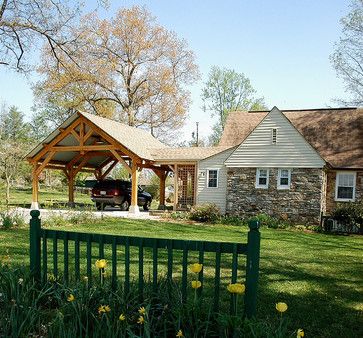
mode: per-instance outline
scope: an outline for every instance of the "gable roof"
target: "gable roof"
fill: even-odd
[[[282,110],[282,112],[293,125],[319,154],[327,162],[333,167],[338,168],[363,168],[363,109],[359,108],[335,108],[333,109]],[[227,119],[225,127],[219,146],[235,146],[241,144],[252,131],[263,119],[268,113],[268,111],[260,111],[254,112],[241,111],[230,113]]]
[[[77,112],[69,117],[66,121],[64,121],[60,127],[55,130],[40,144],[31,151],[26,157],[31,158],[35,156],[43,147],[43,144],[49,143],[60,134],[60,129],[65,129],[70,125],[80,116],[82,116],[95,125],[100,128],[111,137],[128,149],[133,153],[143,159],[152,160],[152,157],[150,153],[150,149],[155,148],[166,148],[167,146],[158,140],[145,130],[138,128],[132,127],[122,123],[109,119],[85,112]],[[100,157],[99,162],[101,162],[105,159]],[[64,153],[58,156],[66,157]],[[68,140],[72,140],[69,136]]]

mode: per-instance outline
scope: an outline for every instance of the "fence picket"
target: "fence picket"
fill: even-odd
[[[217,312],[218,312],[219,308],[219,303],[220,283],[220,272],[221,256],[220,245],[218,245],[216,249],[215,268],[215,279],[214,298],[214,311]]]
[[[186,241],[183,250],[182,272],[182,287],[181,291],[182,295],[182,301],[185,302],[186,302],[187,298],[187,275],[188,251],[187,246]]]
[[[130,247],[129,238],[126,238],[125,245],[125,290],[126,294],[128,294],[130,290]]]
[[[141,301],[143,298],[143,286],[144,282],[143,273],[144,257],[144,253],[143,240],[141,237],[139,240],[139,264],[138,271],[139,269],[138,287],[139,297]]]
[[[173,242],[172,240],[168,240],[167,247],[168,254],[168,258],[167,267],[168,265],[167,272],[167,277],[170,282],[172,280],[173,266]]]
[[[63,245],[64,263],[63,261],[64,269],[64,281],[65,285],[68,285],[69,279],[69,264],[68,245],[68,237],[66,232],[64,235],[63,241]]]
[[[237,282],[238,261],[237,247],[236,243],[233,247],[232,262],[232,270],[231,283],[233,284]],[[230,308],[230,312],[231,314],[235,314],[236,304],[235,305],[236,299],[236,297],[232,294],[231,293]]]
[[[156,292],[157,290],[157,285],[158,267],[158,254],[157,239],[155,239],[153,249],[153,291]]]
[[[87,271],[88,287],[91,287],[92,283],[92,246],[91,237],[92,236],[88,235],[86,240],[87,242],[86,254],[87,256]]]
[[[57,234],[58,233],[54,232],[53,239],[53,274],[55,279],[59,278],[58,277],[58,249]]]
[[[75,254],[75,275],[76,281],[79,281],[80,279],[80,243],[78,233],[74,242]]]
[[[117,252],[116,237],[114,237],[112,243],[112,288],[114,289],[116,288],[117,280]]]
[[[204,269],[203,267],[202,269],[198,276],[198,280],[201,282],[201,286],[198,290],[198,296],[200,297],[202,293],[203,288],[204,276]],[[202,263],[204,268],[204,243],[202,241],[199,246],[199,262],[201,265]]]
[[[42,238],[42,244],[43,260],[42,265],[43,263],[42,272],[42,280],[44,284],[47,280],[47,274],[48,268],[47,263],[48,265],[47,245],[47,240],[46,235],[47,234],[43,233]]]

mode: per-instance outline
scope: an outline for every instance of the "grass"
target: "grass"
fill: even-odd
[[[285,301],[289,307],[285,315],[289,319],[291,331],[301,327],[305,329],[306,337],[363,337],[363,326],[362,317],[363,305],[362,298],[363,284],[362,280],[363,272],[362,264],[363,254],[362,248],[363,236],[339,236],[262,228],[261,255],[258,308],[258,317],[267,320],[276,320],[277,316],[274,306],[277,301]],[[129,220],[103,219],[90,224],[56,227],[63,230],[127,235],[132,236],[238,242],[246,242],[247,228],[221,225],[185,224],[139,220]],[[0,258],[9,254],[13,263],[28,263],[29,257],[28,230],[22,228],[5,231],[0,229]],[[224,276],[226,281],[230,276]]]

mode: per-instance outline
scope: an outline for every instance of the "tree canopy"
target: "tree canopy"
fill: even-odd
[[[189,50],[186,41],[178,38],[175,33],[169,31],[157,23],[155,18],[144,8],[135,6],[131,8],[121,8],[113,18],[102,20],[94,13],[85,17],[74,31],[75,40],[72,46],[72,57],[78,62],[72,63],[66,58],[57,66],[52,56],[52,50],[46,45],[43,51],[42,64],[38,71],[44,76],[44,81],[37,84],[37,93],[49,102],[53,102],[66,109],[85,109],[101,115],[113,118],[133,126],[148,128],[155,136],[159,136],[171,129],[177,129],[184,123],[189,105],[190,95],[185,86],[192,83],[198,78],[198,70],[193,52]]]
[[[224,128],[227,117],[229,112],[239,110],[261,110],[266,109],[264,102],[264,97],[256,97],[256,91],[252,86],[249,79],[242,73],[238,73],[231,69],[221,68],[217,66],[213,66],[209,73],[207,82],[206,82],[202,91],[202,98],[204,102],[204,109],[212,112],[212,116],[218,116],[218,121],[213,127],[213,131],[209,141],[213,144],[217,144],[218,143]]]
[[[341,19],[341,23],[343,27],[341,39],[336,43],[334,52],[331,56],[331,61],[339,77],[342,78],[345,84],[346,91],[351,95],[351,99],[347,100],[340,100],[341,103],[348,105],[363,106],[363,0],[353,0],[351,4],[351,11],[346,16]]]

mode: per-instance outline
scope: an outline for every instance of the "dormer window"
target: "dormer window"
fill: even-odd
[[[271,134],[272,140],[271,138],[272,144],[276,144],[277,142],[277,130],[276,128],[272,128],[272,136]]]

